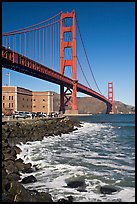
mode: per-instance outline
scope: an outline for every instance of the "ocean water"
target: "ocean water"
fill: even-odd
[[[62,136],[48,137],[44,137],[43,141],[28,142],[24,144],[17,145],[22,149],[22,151],[18,158],[22,158],[25,162],[31,162],[34,167],[38,167],[36,171],[30,174],[22,174],[22,178],[32,174],[37,178],[37,182],[32,184],[25,184],[23,185],[29,189],[35,189],[39,191],[47,191],[51,194],[54,201],[56,201],[60,198],[64,198],[70,195],[74,197],[74,202],[135,202],[135,116],[131,114],[108,115],[98,114],[100,115],[95,115],[79,117],[75,117],[72,119],[78,120],[82,122],[82,127],[69,134],[62,134]],[[67,182],[73,179],[82,179],[86,182],[85,191],[81,192],[76,188],[70,188],[67,186]],[[118,191],[111,194],[100,194],[99,188],[105,185],[110,185],[118,189]]]

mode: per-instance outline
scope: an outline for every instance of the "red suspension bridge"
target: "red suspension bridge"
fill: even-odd
[[[61,12],[53,17],[42,22],[28,27],[8,32],[2,34],[2,66],[9,69],[22,73],[45,80],[60,85],[60,111],[65,112],[65,107],[69,105],[72,109],[72,113],[78,113],[77,102],[77,92],[81,92],[96,98],[102,101],[106,104],[106,113],[114,112],[113,84],[112,82],[108,82],[108,98],[102,95],[94,76],[91,68],[84,44],[78,24],[76,17],[75,11],[65,13]],[[85,72],[76,52],[76,25],[78,31],[82,46],[92,79],[98,91],[93,90],[85,74]],[[78,73],[82,72],[81,73],[87,85],[83,85],[83,82],[79,83],[77,76],[77,67],[81,68]]]

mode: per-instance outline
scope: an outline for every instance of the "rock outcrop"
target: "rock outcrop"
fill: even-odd
[[[2,202],[53,202],[51,195],[47,192],[43,192],[33,191],[27,189],[21,184],[31,182],[31,183],[38,181],[33,175],[33,169],[31,163],[24,163],[22,159],[17,159],[17,155],[21,152],[20,148],[15,145],[21,142],[25,143],[28,141],[34,141],[41,140],[45,137],[50,136],[60,135],[63,133],[67,133],[72,132],[76,128],[73,126],[80,126],[80,123],[69,120],[67,117],[62,117],[64,118],[46,119],[33,120],[13,121],[3,122],[2,125]],[[32,176],[26,177],[20,182],[21,178],[21,172],[26,173],[32,173]]]

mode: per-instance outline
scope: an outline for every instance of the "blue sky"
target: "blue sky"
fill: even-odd
[[[135,105],[135,2],[55,2],[2,2],[2,32],[7,32],[29,26],[45,20],[53,16],[61,11],[65,12],[75,10],[78,23],[92,70],[102,94],[107,97],[107,89],[108,81],[112,81],[114,86],[114,99],[129,105]],[[45,81],[3,68],[2,71],[2,85],[8,84],[8,77],[4,74],[10,72],[10,85],[14,86],[14,85],[37,91],[38,90],[45,91],[50,90],[59,93],[59,86]],[[85,63],[84,68],[84,72],[94,89],[95,85],[93,83],[89,69]],[[81,51],[78,36],[77,38],[77,54],[80,59],[84,58]],[[77,78],[81,83],[85,83],[83,79]],[[78,96],[87,96],[82,94],[78,93]],[[77,72],[80,73],[79,68],[77,68]]]

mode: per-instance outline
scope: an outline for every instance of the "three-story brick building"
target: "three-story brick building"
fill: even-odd
[[[15,86],[2,86],[2,112],[6,114],[10,113],[9,114],[15,111],[20,111],[39,112],[43,112],[48,113],[53,112],[53,92],[48,91],[42,92],[38,91],[34,91],[34,92],[24,88]]]

